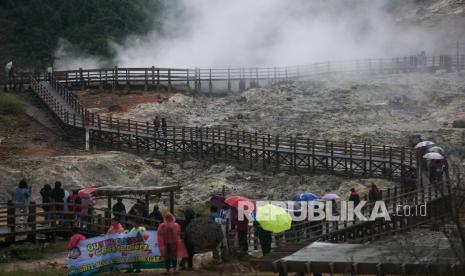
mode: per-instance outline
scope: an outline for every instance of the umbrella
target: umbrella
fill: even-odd
[[[421,142],[420,142],[413,148],[417,149],[428,146],[436,144],[434,142],[430,141],[423,141]]]
[[[437,146],[434,146],[428,149],[429,152],[434,152],[438,153],[442,155],[444,155],[444,151],[441,147]]]
[[[237,195],[235,195],[233,196],[227,197],[225,201],[224,202],[229,205],[237,209],[239,204],[239,202],[244,201],[249,203],[247,204],[254,206],[253,201],[245,197]]]
[[[291,217],[286,210],[280,207],[270,204],[258,207],[256,215],[256,219],[262,228],[273,233],[278,233],[283,232],[290,229],[292,221]]]
[[[320,198],[316,195],[312,193],[308,192],[306,192],[299,194],[295,195],[292,199],[294,201],[312,201]]]
[[[329,200],[336,200],[341,198],[336,194],[332,193],[327,193],[329,194],[325,194],[322,198],[322,199]]]
[[[223,208],[223,207],[225,204],[225,198],[221,196],[217,195],[213,195],[209,200],[210,204],[218,208],[219,209]]]
[[[7,63],[5,67],[5,69],[8,73],[10,71],[13,65],[13,62],[11,61]]]
[[[439,153],[435,152],[430,152],[428,153],[424,155],[423,154],[423,158],[432,160],[430,159],[440,160],[445,158]]]
[[[88,188],[84,188],[80,190],[79,189],[78,195],[81,197],[85,197],[89,195],[98,189],[90,187]]]

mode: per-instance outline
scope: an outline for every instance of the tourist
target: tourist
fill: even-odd
[[[115,203],[112,207],[112,212],[114,217],[120,219],[118,220],[122,220],[124,216],[126,213],[126,209],[124,204],[123,203],[123,198],[119,197],[117,199],[117,203]]]
[[[53,189],[51,195],[52,195],[52,199],[54,203],[56,213],[57,211],[58,213],[57,217],[58,219],[62,218],[62,212],[64,209],[64,201],[65,193],[63,187],[62,189],[62,184],[60,181],[56,181]]]
[[[79,197],[78,192],[78,190],[74,190],[70,196],[66,199],[67,207],[67,211],[68,211],[66,216],[68,221],[69,218],[71,220],[76,219],[75,213],[76,211],[76,202]]]
[[[381,191],[379,190],[375,184],[372,184],[372,185],[369,191],[368,196],[369,201],[373,203],[382,199]]]
[[[142,201],[138,200],[137,201],[131,208],[128,214],[129,216],[129,220],[135,220],[140,224],[144,223],[144,219],[147,215],[147,211],[145,205]]]
[[[216,206],[211,206],[210,209],[210,218],[221,226],[222,222],[222,220],[219,216]],[[221,263],[221,243],[217,245],[217,247],[212,250],[213,259],[214,263]]]
[[[13,203],[16,205],[16,208],[19,212],[18,218],[23,221],[21,222],[26,224],[27,220],[28,208],[29,199],[31,195],[31,190],[26,181],[26,180],[22,179],[19,183],[17,187],[13,190],[11,194]]]
[[[228,233],[230,232],[231,228],[231,210],[229,206],[225,204],[220,210],[219,212],[219,216],[221,219],[221,227],[223,234],[224,239],[223,240],[223,246],[227,248],[229,248],[228,241]]]
[[[86,228],[90,225],[87,225],[91,222],[92,218],[92,208],[95,204],[95,201],[92,196],[88,193],[83,193],[85,194],[81,194],[80,199],[81,197],[81,219],[83,223],[83,227]]]
[[[257,221],[254,221],[255,235],[259,240],[263,256],[267,255],[269,254],[271,250],[272,236],[271,232],[264,229],[261,226]]]
[[[120,222],[119,217],[113,217],[111,220],[111,224],[106,233],[108,235],[114,234],[121,233],[125,231],[124,227],[122,226]]]
[[[248,219],[244,216],[243,220],[239,220],[237,217],[236,226],[237,236],[239,244],[239,248],[242,253],[247,253],[248,251],[248,241],[247,239],[249,226],[248,228]]]
[[[160,120],[158,116],[155,116],[155,118],[153,122],[154,126],[155,135],[158,136],[159,136]]]
[[[184,223],[181,224],[182,231],[184,234],[184,244],[186,248],[187,253],[187,257],[183,258],[180,265],[183,268],[185,268],[185,264],[187,261],[188,269],[191,270],[193,269],[193,258],[195,254],[195,250],[194,246],[190,241],[188,236],[187,235],[187,228],[189,227],[190,223],[195,217],[196,215],[193,209],[189,208],[188,208],[184,210]]]
[[[47,221],[49,218],[49,217],[48,213],[50,209],[50,204],[52,200],[52,189],[50,185],[51,184],[45,184],[41,190],[40,189],[40,194],[42,198],[42,208],[44,211],[45,215],[44,219]]]
[[[166,264],[166,272],[169,273],[171,268],[176,272],[177,262],[178,258],[183,258],[187,256],[184,246],[180,237],[181,232],[180,225],[176,221],[175,216],[169,213],[165,217],[163,222],[158,228],[157,235],[157,239],[161,256]]]
[[[78,190],[74,190],[71,195],[67,198],[68,210],[71,212],[75,212],[76,202],[76,201],[79,197],[78,192]]]
[[[351,192],[349,197],[349,201],[353,202],[355,208],[360,202],[360,197],[359,195],[354,188],[351,188],[350,190]]]
[[[163,221],[163,216],[159,209],[159,206],[157,205],[155,205],[153,209],[152,213],[150,213],[149,218],[154,220],[154,226],[159,226]]]
[[[72,235],[66,247],[66,250],[71,250],[75,248],[79,247],[79,246],[80,241],[86,240],[86,237],[80,233],[79,229],[75,227],[73,227],[72,230]]]
[[[166,138],[167,132],[167,123],[165,118],[162,118],[161,121],[161,126],[164,138],[165,136]]]

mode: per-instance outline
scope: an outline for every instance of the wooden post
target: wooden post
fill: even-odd
[[[170,207],[170,211],[173,215],[174,213],[174,192],[172,191],[171,190],[169,195],[170,199],[170,205],[169,209]]]
[[[16,234],[16,209],[15,205],[12,200],[8,200],[7,205],[7,222],[10,233],[12,234],[10,238],[8,238],[8,243],[13,243],[15,242]]]
[[[37,215],[36,210],[36,203],[35,201],[31,201],[28,207],[28,214],[27,223],[27,227],[31,229],[31,234],[29,234],[27,239],[32,242],[35,242],[36,240],[36,219]]]
[[[149,207],[150,201],[150,195],[151,194],[147,193],[145,195],[145,201],[146,211],[148,215],[150,212],[150,205]]]
[[[276,171],[279,171],[280,164],[279,163],[279,136],[276,136],[275,145],[275,156],[276,162],[275,167]]]
[[[107,195],[107,209],[111,211],[112,209],[112,199],[111,195]]]

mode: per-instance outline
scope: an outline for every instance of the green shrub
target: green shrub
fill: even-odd
[[[16,115],[22,113],[24,108],[22,102],[15,97],[11,95],[4,93],[0,92],[0,114],[3,115]]]
[[[14,244],[9,247],[9,252],[11,257],[16,259],[23,260],[27,260],[34,259],[38,257],[38,252],[40,252],[40,247],[31,243],[23,243],[19,244]]]

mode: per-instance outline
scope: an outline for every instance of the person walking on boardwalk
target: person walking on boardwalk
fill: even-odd
[[[167,132],[167,123],[165,118],[162,118],[161,121],[161,126],[164,138],[165,136],[166,138]]]
[[[48,213],[50,209],[50,204],[52,200],[52,194],[51,196],[52,190],[50,184],[45,184],[41,190],[40,189],[40,194],[42,198],[42,208],[44,211],[45,215],[45,219],[47,222],[48,218],[49,220]]]
[[[370,191],[369,189],[368,197],[369,201],[373,203],[382,199],[382,196],[380,191],[375,184],[372,184]]]
[[[21,219],[24,224],[27,220],[28,207],[29,199],[31,195],[31,190],[26,181],[26,180],[22,179],[19,183],[17,187],[13,190],[11,194],[13,203],[16,205],[17,210],[19,210],[20,214],[21,215],[17,217]]]
[[[169,273],[172,267],[174,273],[176,272],[177,262],[178,259],[187,257],[186,250],[180,236],[181,232],[181,227],[176,221],[175,216],[169,213],[165,217],[163,223],[159,227],[157,233],[157,239],[161,256],[166,264],[166,273]]]
[[[360,202],[360,197],[359,195],[354,188],[351,188],[351,192],[349,197],[349,201],[352,201],[354,203],[354,207],[356,207]]]
[[[125,206],[122,201],[124,200],[120,197],[117,198],[117,203],[115,203],[112,207],[113,216],[116,218],[118,218],[119,220],[123,220],[122,219],[126,213],[126,209]]]
[[[256,236],[258,237],[263,256],[267,255],[269,254],[271,250],[272,236],[271,232],[264,229],[263,229],[257,221],[254,221],[255,235]]]
[[[154,126],[155,134],[157,136],[159,136],[160,120],[161,119],[157,116],[155,116],[155,118],[153,122]]]
[[[60,181],[56,181],[54,185],[54,189],[52,191],[52,199],[55,204],[55,211],[60,212],[62,212],[64,209],[64,204],[65,192],[63,188],[62,189],[62,184]],[[61,217],[61,214],[58,214],[58,217]]]
[[[193,260],[195,253],[195,249],[193,244],[191,243],[190,238],[187,233],[187,229],[189,226],[191,222],[196,216],[195,212],[192,208],[188,208],[184,210],[184,223],[181,224],[181,228],[183,233],[184,233],[184,242],[186,249],[187,253],[187,257],[183,258],[180,265],[183,270],[185,267],[186,262],[187,264],[187,269],[192,270],[193,268]]]
[[[152,212],[150,213],[149,218],[155,220],[154,224],[155,226],[159,226],[163,221],[163,216],[159,209],[159,206],[157,205],[155,205]]]

